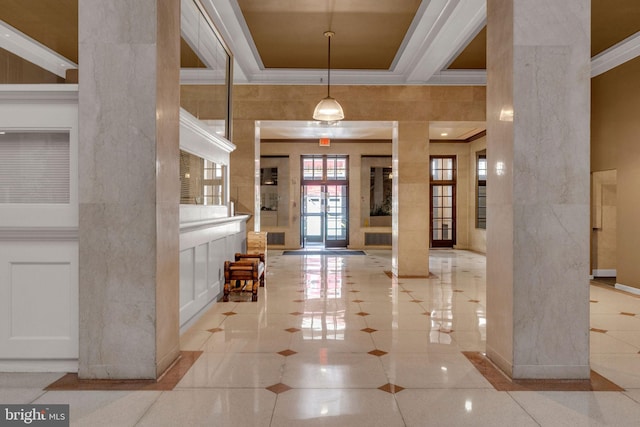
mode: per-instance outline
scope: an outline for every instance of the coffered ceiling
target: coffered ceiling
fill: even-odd
[[[220,33],[234,53],[236,61],[236,76],[239,83],[319,83],[326,73],[326,39],[322,33],[328,29],[336,32],[332,42],[332,65],[335,83],[404,84],[411,83],[452,84],[482,84],[483,76],[466,70],[482,71],[485,67],[486,32],[483,28],[486,15],[486,0],[199,0],[211,17]],[[0,20],[75,64],[78,60],[78,0],[0,0]],[[592,55],[597,55],[640,31],[640,2],[636,0],[592,0]],[[197,57],[183,42],[183,65],[189,67],[201,66]]]
[[[378,0],[374,1],[352,0],[300,0],[296,1],[278,0],[238,0],[238,4],[264,68],[284,68],[321,69],[327,67],[327,41],[323,33],[328,30],[335,32],[332,42],[332,67],[338,69],[389,70],[400,48],[420,5],[421,0]]]

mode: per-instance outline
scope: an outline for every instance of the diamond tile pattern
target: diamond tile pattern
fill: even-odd
[[[380,390],[393,394],[398,393],[405,389],[402,387],[394,384],[388,383],[378,388]]]
[[[628,391],[570,394],[564,391],[509,394],[496,388],[463,353],[486,353],[486,320],[485,256],[458,250],[430,251],[429,266],[438,276],[402,278],[384,274],[391,269],[391,250],[370,250],[366,256],[292,257],[268,268],[269,287],[261,288],[257,303],[215,303],[180,338],[180,349],[201,353],[185,371],[174,375],[175,385],[160,389],[152,380],[135,386],[149,391],[134,393],[104,391],[94,394],[41,391],[49,383],[33,384],[30,375],[17,380],[0,372],[0,397],[41,404],[70,403],[82,425],[137,425],[141,426],[170,425],[296,426],[307,425],[351,426],[500,425],[524,427],[542,425],[631,425],[640,418],[640,299],[591,285],[591,322],[592,329],[590,362],[593,370]],[[269,252],[270,261],[279,255],[279,251]]]
[[[286,392],[292,389],[292,388],[287,385],[282,383],[278,383],[268,387],[266,387],[266,389],[276,394],[278,394]]]

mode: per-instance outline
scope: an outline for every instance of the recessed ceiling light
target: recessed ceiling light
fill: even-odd
[[[448,133],[444,132],[446,133],[441,133],[440,135],[444,137],[444,136],[448,136]]]

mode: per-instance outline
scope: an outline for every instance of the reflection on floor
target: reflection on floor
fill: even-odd
[[[432,251],[430,262],[431,278],[389,278],[384,272],[391,270],[390,250],[367,251],[368,256],[282,256],[280,252],[269,252],[266,288],[260,290],[259,301],[218,303],[182,337],[182,350],[203,352],[172,391],[42,391],[43,387],[57,379],[61,375],[21,374],[0,374],[0,403],[70,403],[72,425],[209,426],[437,426],[638,425],[640,411],[640,298],[597,286],[591,286],[591,368],[626,391],[497,391],[478,371],[462,352],[483,352],[485,345],[485,257],[471,252],[448,250]]]

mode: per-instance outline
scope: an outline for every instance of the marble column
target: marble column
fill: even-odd
[[[179,89],[180,0],[117,1],[79,0],[79,250],[80,312],[79,377],[85,379],[156,379],[179,355]]]
[[[513,378],[550,379],[589,379],[589,231],[590,109],[590,2],[582,0],[545,1],[513,0],[488,0],[487,83],[487,157],[488,161],[487,204],[487,356]]]
[[[430,220],[429,209],[430,205],[429,178],[429,122],[423,122],[400,122],[397,131],[397,142],[393,147],[392,161],[393,181],[392,230],[392,272],[399,277],[429,277],[429,244]]]

